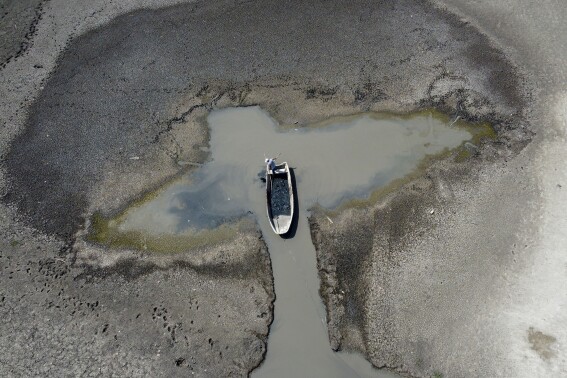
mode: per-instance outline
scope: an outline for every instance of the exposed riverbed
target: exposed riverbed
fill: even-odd
[[[325,300],[341,348],[356,348],[377,366],[387,366],[413,376],[560,376],[565,370],[565,285],[565,156],[565,45],[563,41],[567,8],[560,2],[464,0],[375,2],[366,0],[313,2],[156,0],[69,2],[22,0],[1,6],[3,13],[1,54],[0,219],[2,279],[0,285],[2,325],[11,331],[0,336],[0,376],[30,376],[95,374],[133,376],[245,376],[263,360],[273,311],[273,275],[265,242],[254,228],[218,228],[197,232],[202,239],[175,245],[185,254],[144,253],[85,242],[81,235],[93,212],[111,217],[141,195],[179,177],[185,163],[206,163],[209,129],[200,121],[211,109],[259,104],[281,123],[305,125],[335,115],[388,110],[403,112],[432,106],[455,118],[488,121],[496,127],[497,139],[463,151],[457,165],[450,158],[436,161],[400,186],[380,190],[359,206],[333,212],[312,210],[309,219],[319,259],[335,264]],[[133,232],[115,244],[127,246],[144,235]],[[276,350],[276,320],[269,342],[270,353]],[[163,236],[147,249],[164,250]],[[259,260],[264,269],[240,263]],[[302,165],[293,156],[284,156],[299,169]],[[283,312],[280,292],[275,317]],[[355,264],[359,256],[371,264]]]
[[[424,112],[411,116],[401,116],[370,113],[333,119],[304,128],[280,126],[258,106],[213,111],[207,118],[210,129],[210,160],[191,174],[168,187],[148,201],[127,211],[107,224],[113,237],[139,235],[141,244],[146,248],[148,238],[153,249],[169,251],[171,238],[214,242],[230,229],[229,223],[248,214],[255,214],[271,255],[277,299],[274,320],[271,328],[267,356],[258,373],[264,376],[388,376],[385,372],[376,370],[358,354],[332,353],[327,335],[325,311],[320,298],[315,255],[306,218],[308,208],[317,204],[331,209],[354,199],[366,199],[372,191],[414,171],[425,157],[438,155],[459,147],[467,151],[463,142],[474,137],[463,123],[450,122],[438,113]],[[287,159],[294,169],[298,191],[299,217],[290,238],[281,238],[272,233],[265,215],[265,185],[262,181],[264,156],[277,156],[281,162]]]

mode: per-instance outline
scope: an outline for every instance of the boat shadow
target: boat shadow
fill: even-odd
[[[298,225],[299,210],[298,203],[299,203],[298,198],[297,187],[295,177],[294,168],[289,167],[292,186],[293,191],[294,209],[292,220],[290,228],[288,232],[279,236],[283,239],[290,239],[294,237],[296,233]]]

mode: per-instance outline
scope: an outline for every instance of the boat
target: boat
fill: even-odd
[[[268,165],[266,168],[266,182],[267,204],[267,212],[269,221],[272,228],[275,233],[281,235],[286,234],[291,228],[294,212],[294,198],[292,182],[290,170],[286,161],[276,165],[272,171]]]

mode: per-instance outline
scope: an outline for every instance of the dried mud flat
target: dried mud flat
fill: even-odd
[[[533,236],[522,229],[537,213],[537,183],[527,164],[537,130],[535,121],[541,116],[529,95],[538,87],[528,67],[519,67],[469,23],[426,2],[243,2],[196,2],[165,7],[165,2],[147,1],[125,8],[98,0],[87,7],[50,2],[41,5],[42,14],[20,13],[33,32],[32,45],[2,68],[2,174],[0,178],[3,200],[0,208],[2,241],[0,295],[3,331],[0,341],[2,375],[115,374],[230,376],[247,374],[262,361],[273,308],[273,287],[268,253],[256,227],[241,227],[233,239],[181,254],[158,255],[135,251],[110,251],[84,240],[92,213],[114,214],[136,199],[208,158],[205,116],[210,109],[238,105],[260,105],[283,124],[302,124],[338,115],[370,110],[407,111],[435,106],[455,118],[493,122],[498,137],[475,148],[466,159],[438,161],[397,191],[383,196],[375,203],[334,214],[332,225],[322,210],[314,211],[310,221],[321,270],[322,295],[327,307],[332,347],[361,350],[377,366],[387,366],[419,377],[439,372],[452,376],[515,373],[510,364],[495,366],[510,345],[497,315],[502,278],[527,263],[533,251],[523,242]],[[559,369],[550,340],[561,340],[558,334],[546,337],[546,360]],[[2,56],[16,56],[19,44],[5,46]],[[524,200],[524,208],[501,202],[511,197]],[[510,219],[525,220],[511,225]]]

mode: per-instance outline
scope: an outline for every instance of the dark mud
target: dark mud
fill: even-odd
[[[13,60],[17,59],[27,51],[33,42],[33,38],[37,32],[37,26],[44,13],[44,5],[50,0],[8,0],[1,3],[0,8],[0,70]],[[33,68],[41,68],[38,65]]]

